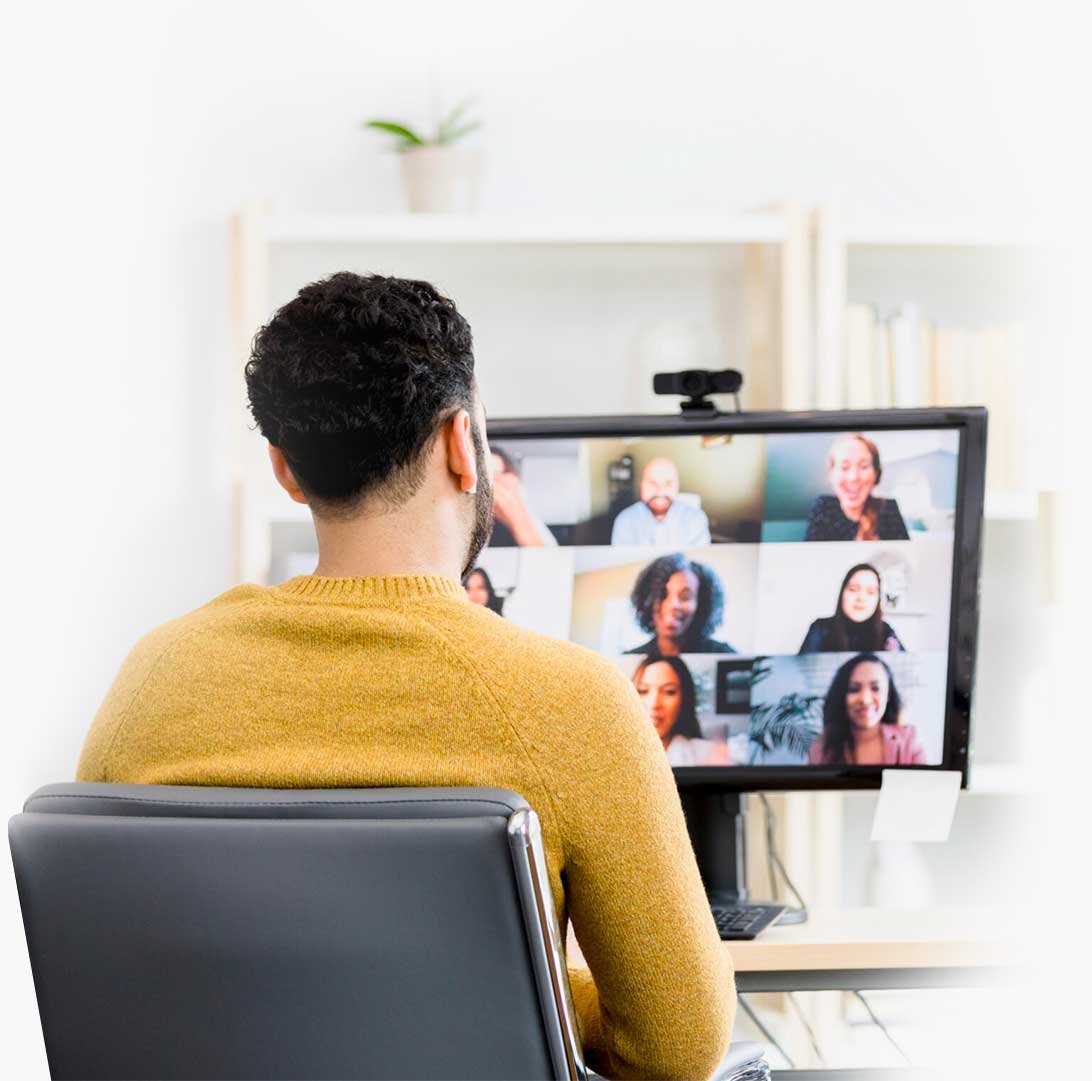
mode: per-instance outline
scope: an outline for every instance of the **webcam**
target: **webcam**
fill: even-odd
[[[743,382],[743,375],[736,369],[727,369],[720,371],[694,370],[675,372],[656,373],[653,378],[653,392],[659,395],[679,395],[688,399],[680,404],[683,415],[711,416],[718,412],[715,404],[708,400],[708,396],[714,394],[731,394],[736,396],[736,408],[739,409],[738,394]]]

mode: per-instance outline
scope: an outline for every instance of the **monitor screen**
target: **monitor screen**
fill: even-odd
[[[465,581],[469,597],[516,624],[582,645],[611,660],[631,681],[680,783],[727,783],[741,788],[872,786],[886,767],[965,769],[976,622],[977,551],[982,502],[984,415],[979,409],[908,413],[730,415],[704,421],[638,417],[490,422],[496,522],[493,537]]]

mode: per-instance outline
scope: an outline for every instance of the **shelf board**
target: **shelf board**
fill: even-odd
[[[568,245],[618,245],[641,244],[668,245],[779,243],[787,237],[785,219],[775,212],[731,215],[689,215],[608,217],[550,216],[533,217],[489,215],[409,214],[358,216],[274,216],[267,220],[267,236],[271,243],[547,244]]]
[[[1043,230],[1034,226],[1023,227],[1012,223],[964,221],[952,222],[897,220],[866,217],[852,217],[845,223],[844,236],[848,246],[868,247],[899,246],[913,247],[1000,248],[1004,247],[1034,248],[1047,246],[1048,242]]]

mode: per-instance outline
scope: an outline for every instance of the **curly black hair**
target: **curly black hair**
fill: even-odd
[[[299,485],[318,512],[334,516],[351,511],[363,497],[380,489],[395,502],[411,497],[423,480],[424,450],[446,418],[459,408],[470,408],[475,391],[471,328],[452,303],[428,282],[342,272],[303,287],[255,336],[245,372],[250,410],[262,434],[283,453]]]
[[[697,606],[683,643],[710,636],[723,619],[724,591],[718,575],[710,568],[701,563],[690,560],[680,552],[658,557],[646,566],[637,577],[631,596],[631,600],[639,627],[648,632],[655,633],[654,608],[666,597],[667,583],[673,574],[683,571],[694,572],[699,584]]]

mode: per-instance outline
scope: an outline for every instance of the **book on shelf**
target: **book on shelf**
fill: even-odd
[[[886,322],[877,325],[877,332],[873,336],[873,355],[872,370],[873,408],[891,408],[893,404],[893,389],[891,343],[891,336]]]
[[[874,383],[875,351],[874,339],[877,333],[877,314],[874,308],[868,305],[852,304],[847,307],[845,324],[846,334],[846,353],[845,406],[852,409],[872,409],[875,400]]]
[[[910,408],[922,406],[984,406],[989,410],[987,488],[996,491],[1024,491],[1029,484],[1029,409],[1026,400],[1024,330],[1020,324],[996,325],[973,329],[929,325],[914,304],[904,304],[885,319],[869,304],[850,304],[845,311],[844,403],[847,408]]]
[[[912,304],[902,304],[887,322],[890,342],[891,393],[892,405],[897,408],[914,408],[927,404],[925,369],[926,354],[922,347],[923,328],[917,306]]]

